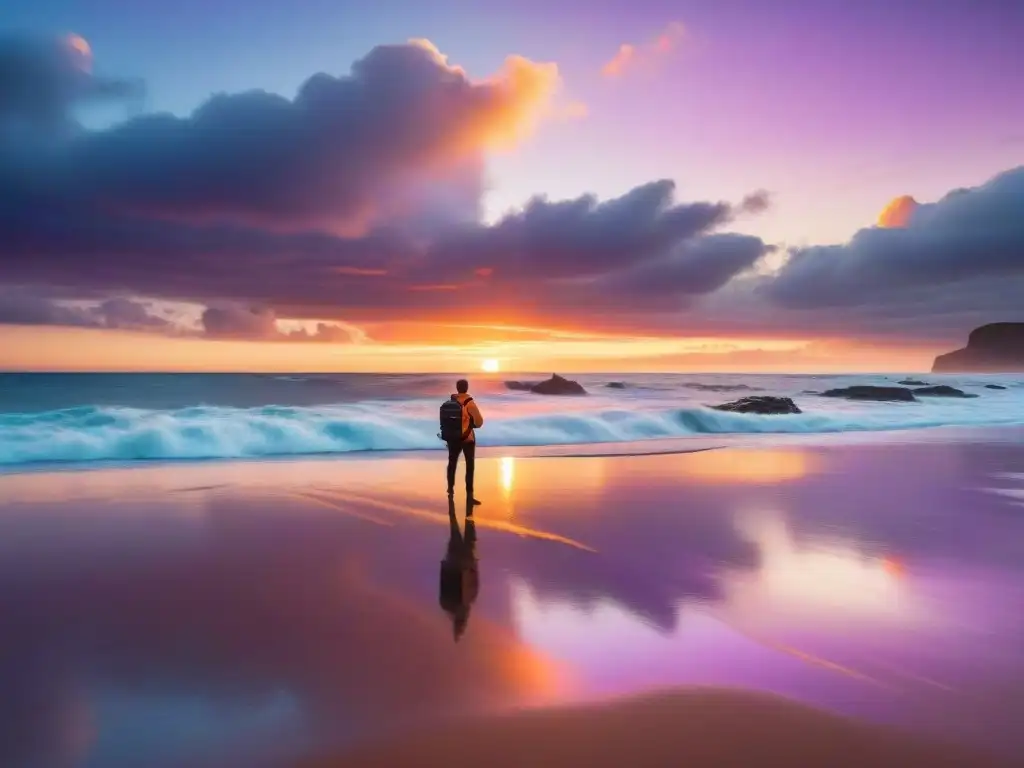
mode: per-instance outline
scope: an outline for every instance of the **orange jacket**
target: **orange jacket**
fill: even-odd
[[[464,407],[463,412],[463,422],[462,426],[464,434],[468,429],[468,436],[465,442],[475,442],[475,434],[473,427],[479,428],[483,425],[484,421],[479,409],[474,400]],[[452,396],[461,404],[465,405],[466,401],[471,397],[467,394],[457,394]]]

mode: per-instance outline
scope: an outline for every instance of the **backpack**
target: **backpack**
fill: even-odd
[[[441,440],[447,443],[461,443],[467,439],[472,428],[472,418],[470,418],[470,427],[463,432],[463,412],[465,405],[473,401],[470,396],[463,405],[454,397],[444,402],[440,407],[440,431],[439,436]]]

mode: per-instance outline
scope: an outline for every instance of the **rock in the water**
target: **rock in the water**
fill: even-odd
[[[614,381],[606,383],[605,387],[615,389],[626,389],[626,383]]]
[[[587,395],[586,390],[578,382],[566,379],[554,373],[550,379],[534,384],[530,389],[533,393],[547,395]]]
[[[1002,385],[992,384],[985,384],[985,388],[989,389],[998,390],[1004,390],[1008,388]]]
[[[929,386],[929,383],[921,380],[915,379],[905,379],[898,382],[899,385],[904,386]]]
[[[966,393],[956,388],[946,385],[936,385],[934,386],[922,387],[913,389],[915,396],[942,397],[969,398],[979,397],[978,395]]]
[[[743,413],[752,413],[769,415],[786,414],[798,414],[802,413],[798,406],[789,398],[785,397],[763,396],[748,396],[735,401],[711,407],[716,410]]]
[[[513,391],[531,391],[535,383],[533,382],[525,382],[512,380],[514,381],[506,381],[505,384],[506,388]]]
[[[935,360],[932,370],[936,372],[979,372],[1024,371],[1024,323],[1013,323],[1005,322],[981,326],[970,333],[967,347],[938,356]]]
[[[903,387],[895,387],[864,385],[856,385],[848,387],[826,390],[820,396],[843,398],[854,400],[915,402],[916,400],[913,390]]]

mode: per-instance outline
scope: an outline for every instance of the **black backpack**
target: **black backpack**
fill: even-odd
[[[454,397],[444,402],[440,407],[440,431],[439,436],[441,440],[447,443],[460,443],[466,440],[472,427],[472,418],[470,418],[470,427],[464,432],[462,428],[464,406],[473,401],[470,396],[463,405]]]

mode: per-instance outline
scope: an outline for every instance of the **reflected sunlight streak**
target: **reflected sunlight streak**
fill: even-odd
[[[685,462],[680,462],[679,473],[689,478],[716,483],[726,481],[733,483],[772,484],[797,480],[815,472],[819,466],[820,458],[806,451],[769,449],[751,450],[736,449],[726,452],[712,451],[690,454]]]

